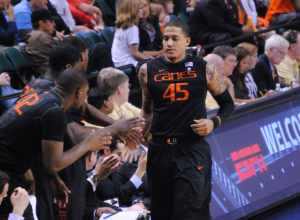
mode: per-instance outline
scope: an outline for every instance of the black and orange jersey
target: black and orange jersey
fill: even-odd
[[[53,92],[51,91],[40,94],[33,92],[23,97],[10,109],[6,113],[0,117],[0,168],[10,173],[14,173],[21,174],[27,170],[31,165],[33,161],[41,152],[41,140],[63,141],[65,130],[65,114],[63,110],[61,99]]]
[[[194,119],[206,118],[205,100],[207,92],[206,69],[206,63],[202,59],[195,57],[188,56],[180,62],[174,64],[167,61],[163,57],[152,60],[147,64],[148,84],[148,88],[152,97],[154,105],[151,132],[153,136],[175,137],[190,135],[194,134],[190,126],[193,122]]]

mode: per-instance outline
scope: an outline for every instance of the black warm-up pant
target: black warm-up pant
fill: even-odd
[[[151,196],[151,216],[152,220],[205,220],[210,219],[210,213],[209,208],[211,193],[211,159],[209,145],[203,139],[199,139],[192,141],[187,139],[183,140],[175,139],[174,143],[170,143],[167,139],[160,139],[154,138],[149,148],[147,170],[149,181]]]

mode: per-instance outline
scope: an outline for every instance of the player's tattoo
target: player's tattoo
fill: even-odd
[[[215,67],[212,65],[207,64],[206,67],[206,74],[208,86],[208,90],[215,96],[222,94],[227,88],[224,78],[224,76],[217,72]]]
[[[147,86],[148,77],[147,76],[147,64],[143,64],[140,69],[138,74],[140,85],[142,89],[142,115],[146,119],[145,132],[147,134],[150,128],[153,114],[153,100]]]

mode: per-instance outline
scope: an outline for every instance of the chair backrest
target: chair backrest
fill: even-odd
[[[5,72],[12,72],[16,71],[13,64],[11,62],[5,54],[6,53],[2,52],[0,54],[0,73]]]
[[[30,81],[30,80],[34,74],[34,70],[32,65],[28,58],[20,51],[16,48],[12,47],[9,47],[4,51],[4,55],[8,61],[12,64],[12,72],[15,74],[11,75],[12,77],[12,82],[16,88],[22,88],[26,83]]]
[[[4,51],[5,55],[10,61],[13,65],[16,70],[19,71],[22,69],[31,67],[31,63],[30,62],[25,56],[22,52],[17,49],[13,47],[9,47]]]

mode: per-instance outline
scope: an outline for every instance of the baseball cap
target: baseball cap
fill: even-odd
[[[51,12],[48,10],[45,9],[41,10],[33,11],[31,15],[31,22],[34,23],[35,23],[41,20],[43,21],[48,20],[54,20],[54,16],[52,16]]]

